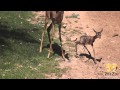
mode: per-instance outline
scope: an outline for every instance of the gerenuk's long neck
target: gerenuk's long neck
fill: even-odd
[[[93,41],[94,43],[97,38],[96,34],[94,37],[93,35]]]

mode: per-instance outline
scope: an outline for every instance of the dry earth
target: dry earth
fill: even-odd
[[[119,79],[120,77],[119,71],[120,71],[119,66],[120,68],[120,12],[118,11],[65,11],[64,16],[63,23],[65,23],[66,27],[67,28],[62,28],[62,32],[63,46],[70,58],[70,62],[59,62],[60,66],[60,68],[68,68],[68,69],[61,77],[57,77],[53,75],[52,75],[48,78],[57,79],[69,79],[67,78],[76,79],[107,79],[105,78]],[[93,27],[96,31],[100,31],[103,27],[102,37],[101,39],[97,39],[94,44],[95,51],[96,55],[96,58],[102,58],[101,62],[97,62],[95,65],[92,59],[88,60],[88,58],[84,56],[85,57],[81,56],[77,58],[75,56],[75,51],[74,42],[71,42],[74,40],[84,34],[86,34],[92,36],[96,33],[93,32]],[[117,64],[118,68],[117,69],[117,75],[112,75],[114,76],[107,75],[105,76],[104,74],[106,70],[106,69],[105,65],[109,63],[111,64],[113,63]],[[42,15],[44,15],[44,12],[35,12],[33,13],[37,15],[36,18],[36,20],[33,20],[39,22],[40,18],[39,16]],[[88,54],[86,50],[84,50],[82,46],[79,45],[78,48],[78,52],[80,53],[84,53]],[[89,45],[87,45],[87,46],[93,57],[93,51],[91,46]],[[58,32],[56,32],[56,39],[58,36]],[[69,17],[73,15],[71,14],[75,14],[73,16],[72,18]],[[74,16],[76,16],[78,17],[74,17]],[[58,59],[59,58],[55,59],[58,60]],[[35,23],[34,21],[33,23]]]

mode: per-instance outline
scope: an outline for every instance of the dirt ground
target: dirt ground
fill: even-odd
[[[64,14],[63,23],[65,23],[66,27],[67,28],[62,28],[62,33],[63,47],[68,54],[70,59],[70,62],[59,62],[60,66],[60,68],[66,68],[68,69],[67,72],[62,74],[62,77],[51,76],[50,78],[55,79],[104,79],[108,78],[115,79],[120,79],[120,73],[119,75],[120,69],[120,27],[120,12],[118,11],[65,11]],[[93,30],[93,27],[96,31],[100,31],[103,28],[102,36],[101,39],[97,39],[94,43],[95,52],[96,54],[96,58],[102,58],[100,62],[98,62],[95,65],[92,59],[87,59],[89,58],[85,56],[81,56],[77,58],[75,56],[75,51],[74,42],[71,42],[77,38],[80,38],[80,36],[86,34],[92,36],[96,35],[95,34]],[[114,63],[117,64],[116,74],[114,75],[105,75],[106,69],[105,65],[109,63],[112,64]],[[86,50],[85,51],[81,45],[78,45],[78,52],[79,54],[84,53],[88,56],[88,52]],[[88,50],[91,52],[91,53],[93,57],[93,51],[91,46],[89,45],[87,45]],[[77,18],[69,18],[74,12],[74,15],[78,15]],[[40,15],[43,14],[45,13],[43,12],[35,12]],[[58,32],[56,32],[56,38],[58,38]]]

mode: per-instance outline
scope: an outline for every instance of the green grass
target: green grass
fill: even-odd
[[[39,40],[41,37],[41,32],[43,29],[41,25],[35,25],[31,24],[26,20],[34,16],[30,11],[0,11],[0,78],[3,79],[18,79],[31,78],[29,79],[42,78],[40,79],[46,78],[45,75],[45,74],[49,74],[54,73],[59,76],[64,70],[57,68],[58,64],[58,62],[54,60],[55,58],[59,56],[59,55],[56,54],[52,56],[52,57],[48,59],[47,56],[48,49],[46,46],[49,44],[47,36],[47,32],[45,32],[45,35],[43,45],[43,52],[41,53],[39,53],[39,46],[40,42]]]

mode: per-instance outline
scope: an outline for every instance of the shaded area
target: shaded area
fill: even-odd
[[[7,26],[7,22],[3,22],[5,23],[0,23],[0,55],[6,50],[12,50],[11,47],[12,47],[11,43],[14,43],[16,41],[20,41],[28,43],[40,43],[34,39],[28,32],[30,32],[30,30],[27,30],[23,28],[14,29],[10,29],[10,28],[11,27]]]
[[[50,57],[54,56],[56,54],[60,56],[62,56],[62,53],[61,48],[57,43],[53,43],[55,44],[52,44],[53,54],[50,55]],[[48,45],[43,47],[43,49],[46,48],[48,48],[49,50],[50,44],[48,44]],[[69,60],[68,54],[65,54],[65,57],[65,58]],[[64,53],[65,53],[65,49],[64,51],[63,49]]]
[[[61,48],[57,43],[53,43],[55,44],[52,44],[53,54],[52,56],[56,54],[60,56],[62,55]],[[43,51],[44,49],[44,48],[48,48],[49,49],[50,48],[50,44],[46,45],[48,46],[43,46]],[[64,49],[64,51],[65,51],[65,50]]]

